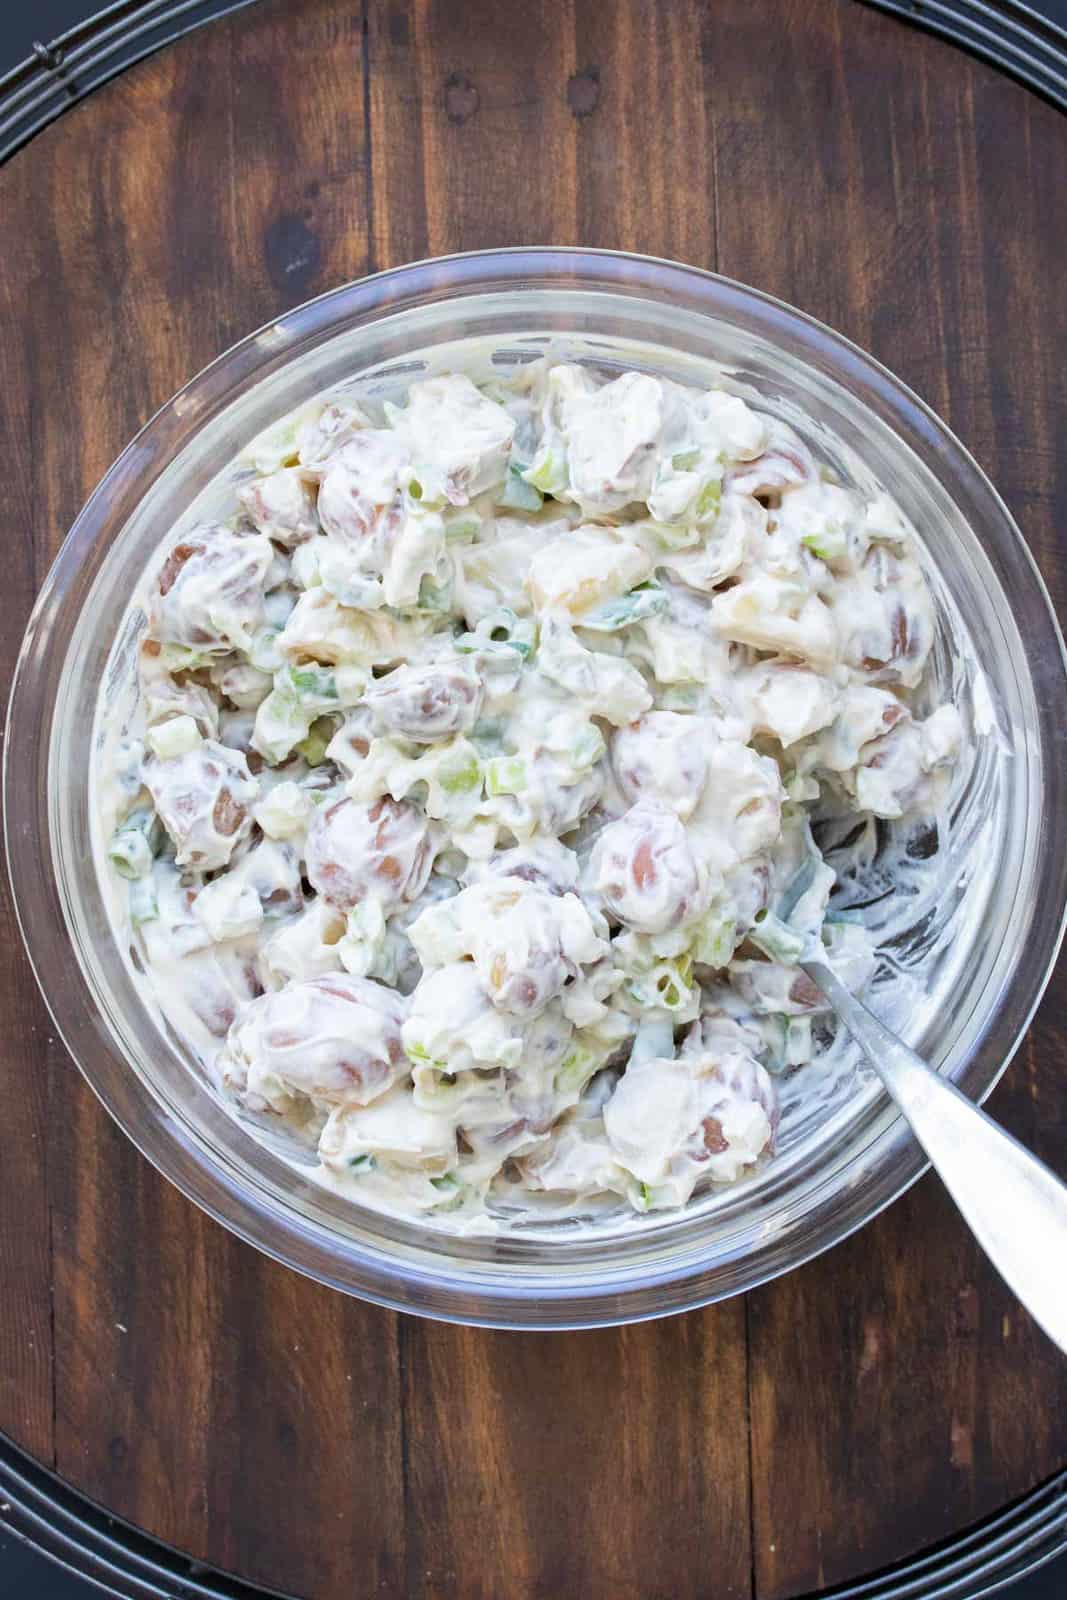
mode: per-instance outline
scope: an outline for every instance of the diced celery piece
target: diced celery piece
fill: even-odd
[[[748,933],[748,939],[772,960],[792,964],[799,960],[805,947],[805,938],[797,933],[772,912],[765,909],[758,912],[753,926]]]
[[[445,1109],[461,1100],[463,1092],[455,1076],[447,1071],[447,1063],[440,1061],[432,1061],[417,1064],[430,1067],[430,1072],[422,1075],[414,1090],[415,1104],[428,1109]]]
[[[472,506],[450,509],[443,513],[446,540],[450,542],[475,537],[482,528],[482,517]]]
[[[591,723],[579,736],[570,752],[570,760],[575,769],[584,770],[593,766],[605,753],[606,745],[602,735],[596,725]]]
[[[787,1019],[784,1014],[774,1013],[761,1019],[761,1030],[764,1046],[760,1053],[766,1069],[775,1074],[783,1072],[786,1066],[785,1053],[786,1029]]]
[[[319,554],[326,543],[324,539],[316,537],[297,546],[291,558],[291,575],[294,583],[299,587],[306,590],[320,585]]]
[[[306,408],[302,407],[295,417],[291,416],[269,426],[250,443],[242,453],[242,460],[253,464],[256,472],[260,474],[272,473],[287,464],[297,461],[300,430],[306,419]]]
[[[261,703],[257,709],[253,737],[253,747],[273,765],[285,760],[299,741],[308,735],[308,715],[302,708],[300,701],[291,685],[283,681],[282,686],[276,687]]]
[[[820,531],[802,535],[800,542],[818,558],[827,562],[839,559],[847,553],[847,537],[845,531],[840,526],[830,525]]]
[[[522,625],[518,616],[511,608],[503,606],[485,615],[479,623],[477,631],[484,632],[485,636],[493,641],[511,644],[515,634],[522,632]]]
[[[810,1060],[812,1053],[812,1019],[807,1016],[786,1018],[785,1056],[787,1065],[801,1065]]]
[[[691,975],[692,959],[687,955],[671,960],[658,961],[649,971],[638,978],[629,986],[631,996],[643,1007],[660,1008],[673,1013],[684,1009],[692,1002]]]
[[[442,1093],[447,1094],[456,1088],[456,1079],[448,1070],[448,1065],[445,1060],[433,1058],[423,1045],[415,1044],[405,1045],[405,1053],[415,1066],[426,1067],[439,1076],[429,1079],[424,1076],[417,1088],[417,1093],[423,1097],[429,1098]]]
[[[326,750],[335,732],[333,721],[327,717],[320,717],[313,723],[306,738],[296,744],[295,749],[311,767],[318,767],[326,758]]]
[[[429,1180],[431,1185],[441,1195],[441,1201],[434,1205],[435,1212],[451,1211],[459,1208],[464,1203],[465,1187],[458,1175],[452,1172]]]
[[[129,887],[129,909],[131,921],[137,926],[157,918],[159,914],[157,894],[153,878],[149,875],[131,881]]]
[[[601,632],[612,632],[662,613],[668,609],[668,595],[659,587],[649,586],[636,589],[629,594],[606,602],[575,619],[580,628]]]
[[[340,663],[334,669],[336,691],[338,700],[342,706],[354,706],[360,702],[367,686],[368,676],[366,669],[353,663]]]
[[[494,377],[481,381],[476,381],[475,386],[484,397],[498,405],[506,408],[514,397],[509,383],[503,379]]]
[[[481,755],[486,756],[498,755],[503,752],[506,725],[503,719],[491,718],[482,718],[475,725],[470,734],[471,740]]]
[[[682,981],[687,984],[690,982],[692,973],[692,958],[690,954],[685,954],[675,958],[677,969]]]
[[[446,500],[445,481],[441,474],[431,469],[430,473],[425,473],[423,478],[412,478],[407,486],[408,499],[416,507],[425,510],[436,509],[443,506]]]
[[[417,604],[419,609],[440,613],[447,613],[451,610],[453,585],[449,575],[442,584],[437,584],[431,576],[426,575],[421,579]]]
[[[767,1047],[765,1061],[768,1071],[779,1073],[792,1066],[802,1065],[810,1059],[812,1046],[810,1017],[792,1017],[782,1014],[774,1013],[761,1020]]]
[[[689,523],[670,524],[651,519],[638,525],[641,530],[649,533],[663,551],[670,552],[679,551],[698,542],[699,536]]]
[[[568,471],[565,448],[558,445],[554,447],[542,447],[538,452],[533,463],[523,474],[526,482],[536,488],[544,495],[558,496],[566,487],[568,480]]]
[[[506,641],[508,647],[517,652],[523,659],[527,659],[536,648],[537,638],[537,631],[536,624],[530,619],[519,619],[512,630]]]
[[[272,674],[279,670],[284,664],[283,658],[277,647],[277,641],[280,629],[266,627],[259,629],[253,637],[247,653],[249,664],[258,670]]]
[[[164,643],[156,660],[171,674],[195,670],[212,663],[211,655],[178,644]]]
[[[254,808],[254,819],[268,837],[278,839],[289,838],[302,831],[307,822],[310,811],[310,798],[308,792],[291,779],[271,786]]]
[[[497,498],[497,504],[504,508],[525,510],[535,512],[541,509],[543,502],[543,495],[539,488],[523,477],[524,467],[512,461],[508,467],[507,475],[504,485]]]
[[[680,682],[666,685],[659,689],[656,699],[657,708],[685,712],[700,709],[703,691],[699,684]]]
[[[698,448],[676,453],[671,458],[671,466],[673,470],[679,472],[694,471],[698,466],[701,459],[701,452]]]
[[[646,1213],[651,1210],[662,1207],[671,1207],[676,1203],[669,1187],[661,1185],[651,1185],[642,1181],[637,1184],[636,1190],[631,1190],[632,1203],[639,1212]]]
[[[288,669],[288,676],[293,688],[302,700],[329,703],[338,702],[338,692],[334,668],[312,664],[306,664]]]
[[[697,926],[690,948],[693,961],[717,970],[726,966],[732,958],[736,942],[736,923],[733,915],[713,906]]]
[[[178,715],[156,724],[149,728],[146,735],[146,742],[159,760],[170,760],[190,752],[203,742],[201,733],[194,719],[187,715]]]
[[[704,486],[697,498],[694,509],[694,514],[698,520],[708,519],[717,514],[721,499],[722,488],[720,480],[709,480]]]
[[[558,1094],[579,1094],[596,1071],[599,1064],[599,1058],[585,1046],[576,1043],[571,1049],[556,1072],[555,1079],[555,1089]]]
[[[108,848],[108,856],[116,870],[122,877],[132,880],[141,879],[150,871],[162,834],[162,828],[154,812],[149,808],[143,807],[129,813],[116,829]]]
[[[449,794],[459,794],[470,793],[480,787],[482,777],[480,764],[474,751],[468,746],[462,746],[441,760],[437,773],[437,780],[444,791]]]
[[[116,870],[121,876],[130,880],[136,880],[145,876],[150,869],[152,860],[151,854],[144,839],[138,835],[130,834],[113,841],[109,851],[109,858]]]
[[[520,757],[502,756],[489,760],[486,765],[486,784],[488,795],[497,796],[506,794],[517,795],[524,791],[527,781],[525,763]]]
[[[481,619],[474,631],[460,635],[453,643],[457,653],[466,654],[480,651],[490,655],[516,651],[524,660],[536,649],[537,634],[536,625],[531,619],[518,617],[509,607],[499,607]]]

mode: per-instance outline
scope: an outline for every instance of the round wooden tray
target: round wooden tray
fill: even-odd
[[[496,0],[262,0],[132,68],[40,134],[0,170],[5,318],[0,413],[7,448],[0,642],[9,671],[36,588],[80,504],[130,435],[191,373],[244,332],[325,287],[410,258],[486,245],[555,242],[638,249],[716,268],[803,307],[871,349],[934,405],[988,469],[1017,515],[1065,614],[1067,468],[1054,436],[1065,399],[1062,263],[1067,231],[1067,119],[995,70],[865,7],[826,0]],[[574,1335],[518,1335],[437,1326],[346,1300],[263,1259],[201,1215],[139,1157],[99,1106],[51,1031],[5,903],[1,929],[0,1430],[114,1514],[247,1581],[318,1600],[353,1596],[793,1597],[866,1574],[952,1535],[1035,1488],[1067,1463],[1067,1368],[986,1267],[936,1182],[926,1179],[873,1225],[820,1260],[744,1299],[659,1324]],[[1067,1172],[1066,974],[1063,969],[991,1107],[1022,1140]]]

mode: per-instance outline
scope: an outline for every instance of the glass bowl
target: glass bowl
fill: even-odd
[[[842,1048],[819,1094],[786,1100],[780,1154],[734,1187],[708,1193],[683,1211],[588,1226],[556,1224],[461,1236],[370,1210],[327,1192],[226,1110],[162,1021],[113,931],[94,861],[90,782],[97,700],[127,687],[140,613],[130,602],[149,555],[196,501],[213,493],[248,440],[289,409],[358,373],[361,387],[391,392],[431,362],[513,362],[555,348],[607,367],[630,364],[698,383],[713,376],[798,424],[820,454],[847,477],[863,469],[888,488],[922,535],[939,615],[934,675],[982,736],[955,792],[948,846],[940,853],[937,881],[897,920],[883,1006],[915,1047],[975,1099],[986,1095],[1006,1066],[1040,998],[1062,933],[1067,854],[1054,846],[1054,820],[1064,812],[1067,769],[1060,732],[1066,675],[1062,641],[1040,576],[1008,511],[966,450],[912,393],[852,344],[787,306],[730,281],[680,265],[622,254],[545,249],[483,252],[413,265],[342,287],[287,314],[232,348],[165,405],[120,456],[77,519],[42,589],[18,660],[8,720],[4,776],[6,841],[16,909],[36,976],[65,1044],[105,1106],[154,1165],[222,1224],[277,1259],[337,1288],[408,1312],[492,1326],[559,1328],[630,1321],[675,1312],[746,1290],[809,1259],[868,1221],[924,1170],[921,1151],[879,1087]]]

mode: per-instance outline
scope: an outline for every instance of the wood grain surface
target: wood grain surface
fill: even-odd
[[[137,426],[195,370],[248,329],[329,285],[417,256],[489,245],[556,242],[637,249],[715,267],[812,311],[870,349],[938,408],[1000,485],[1067,615],[1067,455],[1055,449],[1067,402],[1062,264],[1067,243],[1067,120],[983,64],[846,0],[263,0],[136,67],[63,117],[0,170],[0,424],[5,442],[0,649],[9,672],[36,586],[84,497]],[[0,1427],[96,1500],[201,1559],[310,1600],[356,1596],[784,1600],[882,1565],[965,1527],[1061,1468],[1067,1458],[1067,1368],[993,1277],[932,1179],[830,1255],[746,1298],[658,1325],[573,1335],[514,1335],[439,1327],[345,1300],[261,1258],[206,1219],[144,1163],[109,1121],[52,1035],[5,900],[0,909]],[[995,1114],[1061,1172],[1067,1172],[1067,969],[1062,970],[992,1106]]]

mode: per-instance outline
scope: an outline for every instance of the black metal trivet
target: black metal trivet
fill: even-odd
[[[917,25],[937,33],[977,55],[984,57],[1067,111],[1067,7],[1062,0],[1047,0],[1037,9],[1014,0],[862,0],[867,4],[901,17]]]
[[[254,0],[117,0],[51,40],[30,40],[31,54],[0,79],[0,162],[8,158],[34,135],[72,105],[129,66],[204,23],[250,4]]]
[[[28,1541],[66,1568],[124,1600],[263,1600],[279,1592],[261,1589],[192,1560],[99,1508],[0,1434],[0,1527]],[[874,1576],[825,1591],[809,1600],[976,1600],[1029,1573],[1067,1549],[1067,1474],[1066,1470],[1007,1509],[933,1549]]]
[[[122,70],[203,23],[254,2],[250,0],[118,0],[51,40],[33,40],[31,51],[21,63],[0,79],[0,161],[4,160],[63,111]],[[1067,0],[1044,0],[1040,11],[1017,0],[860,0],[938,34],[987,59],[1067,111]]]

